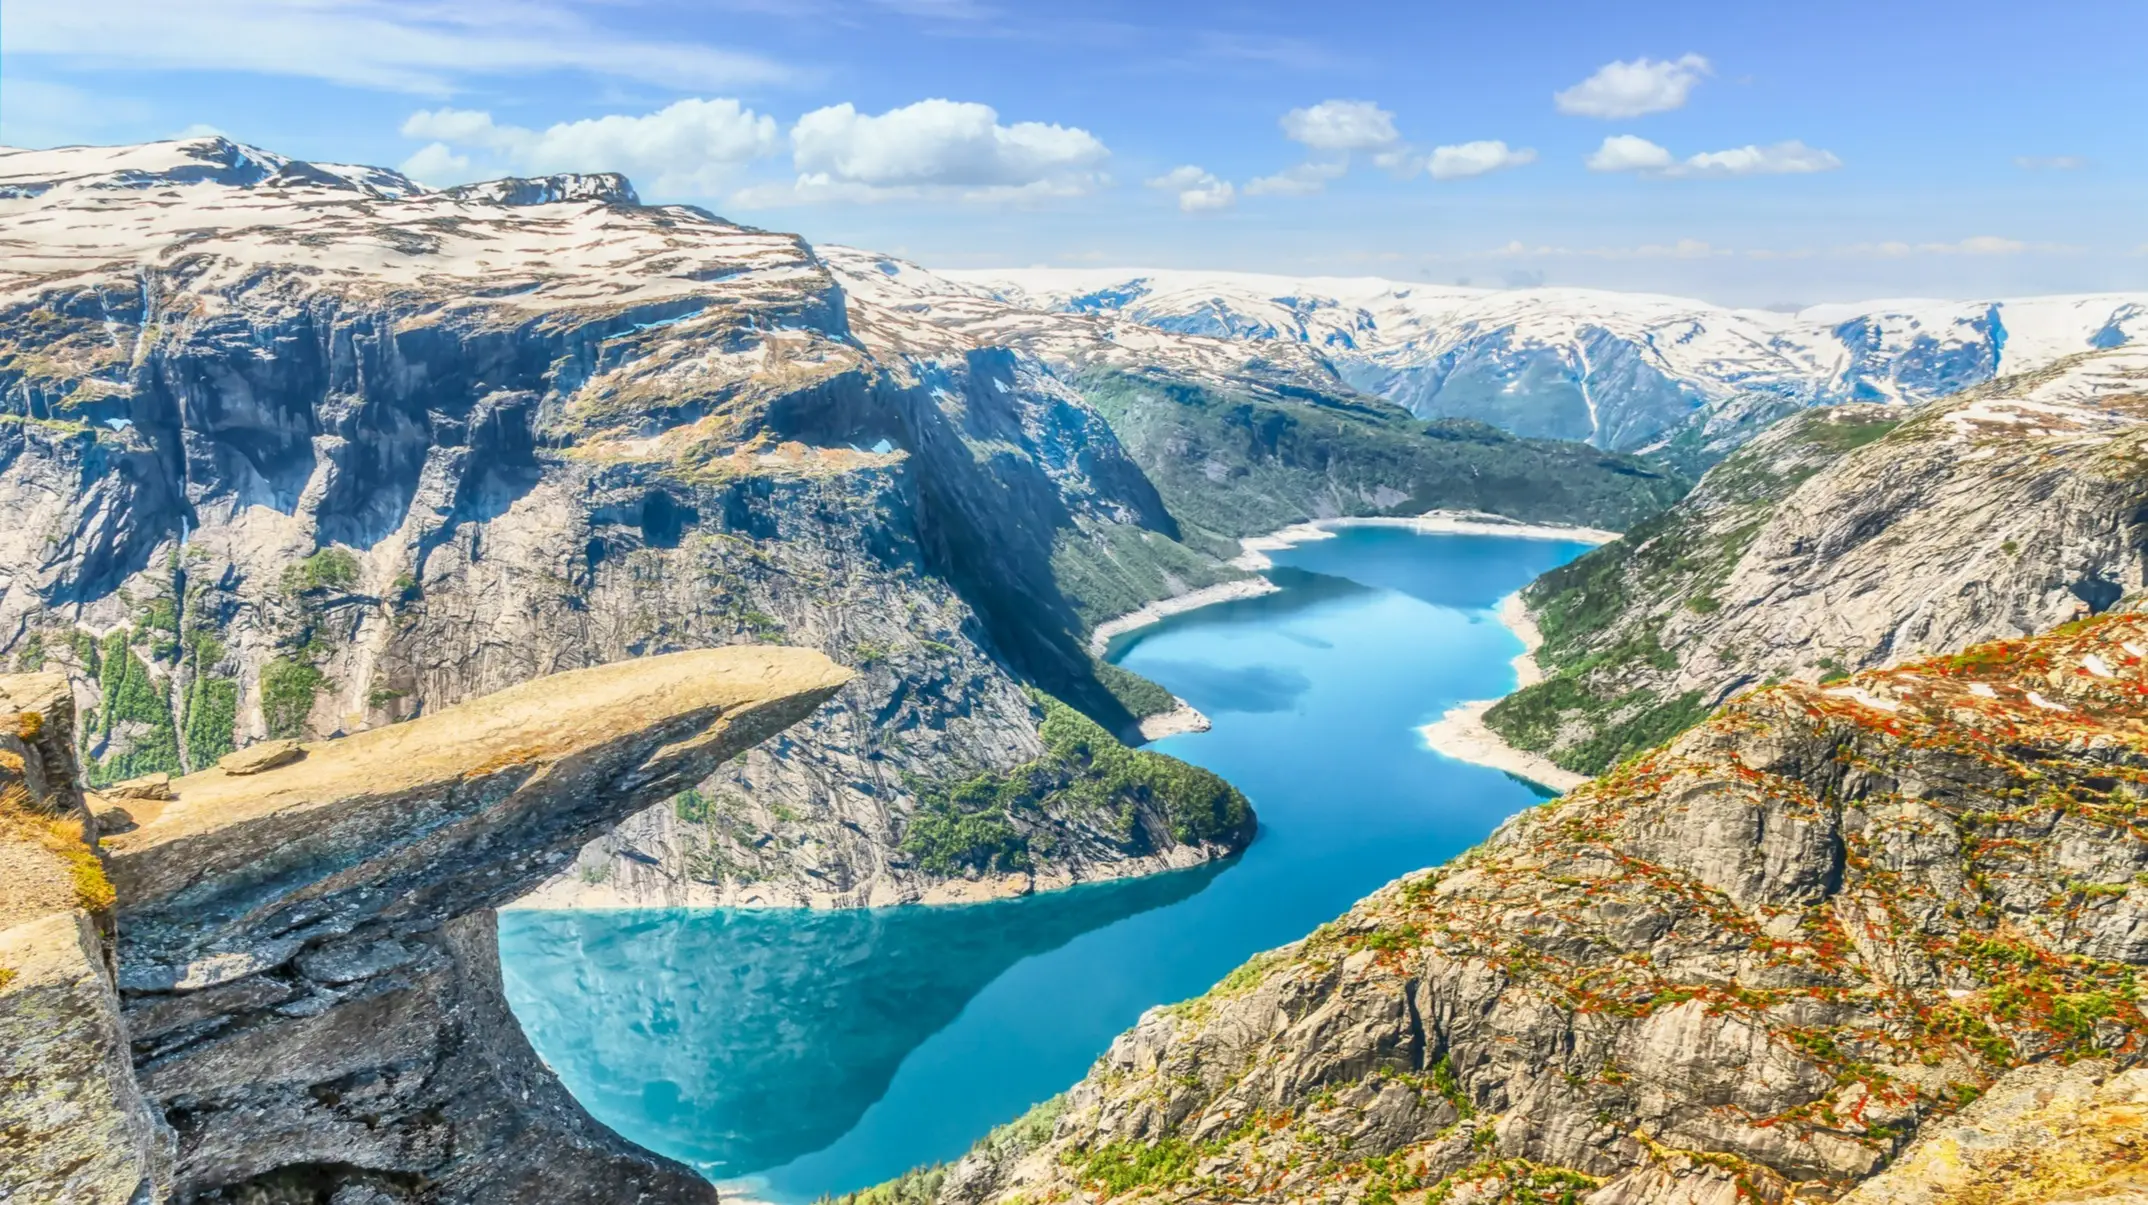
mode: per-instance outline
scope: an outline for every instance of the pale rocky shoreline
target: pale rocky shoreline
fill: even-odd
[[[1491,535],[1525,539],[1559,540],[1601,544],[1617,539],[1620,533],[1602,529],[1568,525],[1525,523],[1487,512],[1435,510],[1417,516],[1340,518],[1317,520],[1284,528],[1270,534],[1241,540],[1241,554],[1230,563],[1237,568],[1257,570],[1273,567],[1267,553],[1310,541],[1333,538],[1341,529],[1357,527],[1398,527],[1425,534]]]
[[[1265,578],[1253,577],[1218,584],[1190,591],[1153,602],[1099,624],[1092,632],[1089,642],[1090,654],[1101,657],[1107,651],[1110,641],[1120,635],[1147,626],[1168,617],[1217,603],[1255,597],[1277,592],[1279,588]]]
[[[1564,769],[1541,755],[1513,747],[1484,723],[1484,715],[1500,700],[1488,699],[1459,703],[1439,719],[1419,729],[1427,747],[1450,758],[1500,770],[1563,793],[1589,782],[1589,777]],[[1514,658],[1515,691],[1543,681],[1543,674],[1533,656],[1542,643],[1542,636],[1517,591],[1501,600],[1496,610],[1499,620],[1523,642],[1523,651]]]
[[[1619,533],[1590,527],[1525,523],[1485,512],[1436,510],[1418,516],[1341,518],[1310,521],[1240,541],[1241,554],[1230,562],[1234,567],[1256,572],[1274,567],[1268,553],[1306,542],[1335,538],[1340,530],[1353,527],[1398,527],[1424,534],[1471,534],[1603,544],[1618,538]],[[1428,747],[1451,758],[1497,769],[1564,793],[1589,779],[1562,768],[1542,756],[1513,747],[1483,723],[1483,717],[1498,699],[1463,702],[1420,731]],[[1099,624],[1089,640],[1092,654],[1102,657],[1112,639],[1169,617],[1216,603],[1274,593],[1279,588],[1262,576],[1194,590],[1152,603]],[[1517,592],[1500,601],[1498,619],[1521,639],[1525,650],[1514,659],[1517,689],[1538,683],[1543,676],[1533,657],[1543,638]],[[1167,736],[1209,730],[1209,719],[1180,698],[1174,711],[1145,718],[1129,736],[1129,743],[1145,743]]]

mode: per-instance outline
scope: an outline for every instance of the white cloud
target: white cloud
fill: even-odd
[[[160,70],[226,70],[305,77],[370,88],[438,95],[451,94],[473,77],[575,71],[669,88],[701,89],[784,82],[792,70],[758,55],[678,39],[644,40],[614,35],[557,0],[309,0],[301,4],[283,0],[105,0],[8,0],[8,55],[49,58],[83,66]]]
[[[1187,213],[1206,212],[1228,208],[1235,203],[1236,189],[1230,182],[1221,180],[1212,173],[1193,165],[1182,165],[1165,174],[1145,181],[1149,188],[1177,193],[1178,208]]]
[[[1791,140],[1764,146],[1752,145],[1720,151],[1699,153],[1678,161],[1670,151],[1646,139],[1631,135],[1609,136],[1585,162],[1590,170],[1600,172],[1634,172],[1670,177],[1688,177],[1805,174],[1835,170],[1842,166],[1841,160],[1831,152]]]
[[[1309,107],[1290,110],[1279,121],[1286,137],[1315,150],[1345,152],[1389,147],[1399,141],[1393,114],[1370,101],[1330,99]]]
[[[1591,154],[1585,162],[1589,170],[1600,172],[1657,171],[1669,168],[1674,161],[1668,150],[1646,139],[1631,135],[1616,135],[1605,138],[1597,151]]]
[[[1532,148],[1513,149],[1500,140],[1481,140],[1460,144],[1435,147],[1426,162],[1426,170],[1431,177],[1439,180],[1469,178],[1504,169],[1522,166],[1534,162],[1537,156]]]
[[[1761,174],[1806,174],[1835,170],[1842,166],[1841,160],[1829,151],[1810,147],[1796,139],[1764,146],[1751,145],[1722,151],[1695,154],[1670,171],[1673,175],[1718,175],[1735,176]]]
[[[1582,82],[1554,94],[1555,107],[1564,114],[1619,120],[1683,107],[1692,88],[1712,70],[1709,61],[1701,55],[1689,53],[1676,60],[1657,61],[1645,58],[1608,63]]]
[[[846,103],[804,114],[790,132],[796,181],[782,187],[748,189],[735,199],[743,205],[768,205],[821,201],[874,201],[941,198],[1001,201],[1084,195],[1108,182],[1101,169],[1110,152],[1100,140],[1084,129],[1038,122],[999,123],[997,111],[983,104],[930,99],[871,116]]]
[[[2089,161],[2084,157],[2072,155],[2058,155],[2054,156],[2016,156],[2013,163],[2020,169],[2033,171],[2044,170],[2063,171],[2078,170],[2089,166]]]
[[[426,145],[406,159],[398,168],[403,174],[423,184],[434,187],[467,181],[473,178],[470,157],[457,153],[446,143],[435,141]]]
[[[1273,175],[1256,178],[1248,183],[1245,190],[1248,195],[1309,195],[1323,191],[1328,182],[1345,174],[1348,165],[1339,161],[1312,161],[1293,166]]]
[[[737,100],[689,98],[643,116],[613,115],[556,124],[542,131],[497,124],[488,112],[445,108],[415,112],[400,128],[405,137],[432,140],[402,165],[403,172],[431,184],[457,182],[503,166],[522,173],[619,171],[656,194],[706,196],[727,185],[744,164],[776,153],[781,144],[775,119],[746,109]],[[472,150],[481,154],[473,166]]]

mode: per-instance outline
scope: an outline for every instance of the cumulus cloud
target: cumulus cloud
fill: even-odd
[[[1829,151],[1810,147],[1796,139],[1764,146],[1751,145],[1723,151],[1702,153],[1691,156],[1674,170],[1672,174],[1699,175],[1806,174],[1835,170],[1842,166],[1841,160]]]
[[[1160,176],[1147,180],[1146,185],[1151,188],[1175,193],[1179,208],[1187,213],[1207,212],[1228,208],[1235,203],[1236,191],[1234,185],[1197,166],[1182,165]]]
[[[1720,151],[1698,153],[1679,161],[1665,148],[1637,135],[1608,136],[1585,162],[1590,170],[1600,172],[1634,172],[1670,177],[1720,177],[1785,174],[1808,174],[1841,168],[1841,160],[1831,152],[1791,140],[1764,146],[1752,145]]]
[[[1607,119],[1622,119],[1682,108],[1694,86],[1713,71],[1707,58],[1689,53],[1675,60],[1658,61],[1645,58],[1608,63],[1582,82],[1554,94],[1555,107],[1564,114]]]
[[[1532,163],[1537,158],[1535,150],[1526,148],[1516,149],[1499,140],[1479,140],[1460,144],[1435,147],[1427,159],[1425,169],[1432,178],[1439,180],[1468,178]]]
[[[1332,99],[1308,107],[1289,110],[1279,121],[1286,137],[1317,151],[1340,152],[1371,150],[1392,146],[1401,140],[1394,123],[1394,114],[1369,101]]]
[[[1345,174],[1348,165],[1340,161],[1311,161],[1294,166],[1272,175],[1254,179],[1248,183],[1245,190],[1248,195],[1308,195],[1323,191],[1328,182]]]
[[[1004,200],[1085,194],[1106,183],[1101,169],[1110,152],[1100,140],[1084,129],[1039,122],[1000,123],[998,113],[988,105],[929,99],[873,116],[847,103],[818,109],[802,117],[791,131],[792,161],[799,174],[789,191],[792,199],[869,201],[939,197],[979,200]],[[747,203],[780,201],[782,196],[766,189],[741,195]]]
[[[1659,171],[1670,167],[1675,160],[1668,150],[1646,139],[1631,135],[1614,135],[1604,139],[1598,150],[1590,155],[1585,162],[1589,170],[1600,172]]]
[[[2023,170],[2038,171],[2063,171],[2078,170],[2088,166],[2088,160],[2084,157],[2072,155],[2058,155],[2054,156],[2017,156],[2014,160],[2014,165]]]
[[[432,140],[401,166],[405,173],[429,183],[452,183],[504,167],[518,172],[619,171],[659,194],[707,195],[728,184],[742,166],[781,149],[776,120],[745,108],[735,99],[685,99],[642,117],[615,115],[555,124],[541,131],[497,123],[487,111],[445,108],[415,112],[400,128],[405,137]]]
[[[468,155],[458,153],[445,143],[436,141],[428,144],[406,159],[400,166],[400,170],[411,179],[434,186],[467,181],[474,178],[471,168],[471,160]]]

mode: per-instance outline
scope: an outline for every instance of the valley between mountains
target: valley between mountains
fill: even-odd
[[[855,907],[965,903],[1229,861],[1256,838],[1255,802],[1214,773],[1141,745],[1140,725],[1184,702],[1097,654],[1107,621],[1196,591],[1259,592],[1246,542],[1295,525],[1427,514],[1624,533],[1524,589],[1546,677],[1485,713],[1500,738],[1594,781],[1521,814],[1453,863],[1408,874],[1302,940],[1254,958],[1199,999],[1153,1008],[1075,1085],[956,1160],[859,1193],[860,1203],[1110,1200],[1730,1205],[1731,1201],[2114,1202],[2148,1195],[2148,1022],[2136,978],[2148,958],[2148,695],[2145,298],[2121,295],[1746,312],[1661,297],[1184,273],[947,272],[641,200],[618,175],[571,175],[428,190],[385,169],[313,164],[214,139],[0,154],[0,661],[9,892],[0,902],[0,1131],[18,1151],[0,1186],[25,1200],[399,1202],[713,1199],[712,1186],[591,1120],[531,1050],[500,995],[495,907]]]

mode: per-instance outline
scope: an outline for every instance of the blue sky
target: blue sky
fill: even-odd
[[[1148,265],[1653,289],[1754,306],[1884,296],[2148,289],[2147,7],[2134,0],[1808,3],[1245,3],[905,0],[9,0],[0,12],[0,143],[136,142],[207,127],[297,157],[401,165],[429,183],[572,168],[627,170],[649,199],[692,200],[742,221],[902,253],[933,266]]]

